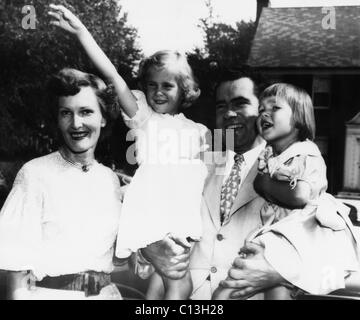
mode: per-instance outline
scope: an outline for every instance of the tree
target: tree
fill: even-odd
[[[205,51],[210,61],[215,61],[225,67],[235,67],[240,66],[246,63],[250,51],[251,45],[256,29],[255,22],[251,21],[249,22],[241,21],[236,23],[236,27],[223,23],[215,22],[213,11],[212,2],[211,0],[206,0],[205,3],[208,9],[209,15],[205,18],[200,20],[200,28],[204,31]]]
[[[194,119],[205,124],[211,129],[215,128],[214,89],[222,70],[227,69],[234,69],[243,67],[246,63],[250,51],[252,40],[254,36],[256,28],[255,23],[251,21],[247,22],[241,21],[236,23],[236,27],[223,23],[215,22],[215,19],[211,0],[205,0],[205,4],[208,9],[208,15],[205,19],[200,19],[199,27],[203,30],[205,47],[204,49],[197,48],[192,52],[188,54],[188,59],[199,81],[202,94],[195,108],[189,108],[188,114]]]
[[[230,67],[233,66],[240,66],[246,63],[250,51],[251,43],[254,33],[255,27],[253,22],[246,22],[242,21],[236,23],[236,28],[223,23],[215,23],[212,25],[205,28],[207,48],[210,59],[217,61],[222,65]]]
[[[18,156],[27,157],[43,154],[51,151],[55,137],[54,126],[49,126],[51,122],[49,108],[46,97],[45,87],[46,81],[50,75],[64,67],[73,67],[88,72],[97,73],[80,46],[71,36],[54,27],[49,24],[50,19],[47,14],[49,1],[45,0],[17,0],[13,1],[1,0],[0,5],[0,139],[0,155],[10,157]],[[70,0],[66,1],[53,1],[57,4],[63,4],[77,14],[128,83],[133,80],[133,69],[141,56],[140,50],[136,48],[137,30],[127,25],[127,16],[117,0],[85,0],[79,1]],[[26,8],[32,5],[36,12],[35,29],[24,27],[24,21],[29,17]]]

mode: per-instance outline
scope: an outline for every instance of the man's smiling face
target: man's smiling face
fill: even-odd
[[[244,77],[239,79],[231,81],[227,81],[220,84],[216,92],[216,127],[219,129],[223,129],[223,142],[225,143],[226,130],[232,130],[234,137],[234,152],[241,153],[248,151],[253,144],[257,136],[256,125],[256,121],[258,114],[258,108],[259,102],[254,92],[254,83],[250,78]]]

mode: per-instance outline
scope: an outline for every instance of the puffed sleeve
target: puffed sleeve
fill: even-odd
[[[25,164],[17,175],[12,189],[0,213],[0,269],[13,271],[30,270],[34,270],[37,259],[37,255],[40,251],[41,246],[41,226],[42,204],[42,195],[39,191],[37,176],[32,173],[29,167]]]
[[[311,199],[317,198],[321,193],[327,189],[326,166],[325,162],[321,156],[316,156],[308,155],[299,160],[303,163],[303,170],[301,170],[301,174],[299,175],[298,180],[307,182],[310,186],[311,190]]]
[[[285,163],[281,163],[277,157],[268,159],[268,165],[270,176],[281,181],[289,181],[290,187],[295,188],[298,181],[304,181],[308,183],[311,189],[311,199],[318,197],[321,192],[327,189],[326,166],[322,156],[307,155],[301,154],[287,160]]]
[[[153,111],[152,110],[147,103],[146,98],[143,92],[138,90],[132,90],[132,92],[135,97],[137,101],[138,110],[135,115],[131,118],[126,115],[122,110],[121,112],[122,116],[126,125],[131,129],[136,129],[142,127],[142,126],[150,117]]]
[[[209,147],[209,142],[211,138],[211,134],[209,130],[205,125],[198,123],[197,124],[200,134],[200,152],[204,152],[208,150],[210,146]]]

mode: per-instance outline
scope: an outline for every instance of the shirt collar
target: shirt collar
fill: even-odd
[[[265,147],[266,146],[266,142],[264,141],[262,141],[259,145],[255,147],[244,153],[243,152],[244,160],[244,164],[247,165],[252,165],[258,158],[261,152]],[[234,159],[235,153],[233,150],[227,150],[227,163],[234,163]]]

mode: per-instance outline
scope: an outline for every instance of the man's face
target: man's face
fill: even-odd
[[[258,114],[258,110],[259,102],[254,93],[254,82],[249,78],[245,77],[236,80],[223,82],[218,86],[216,93],[216,127],[219,129],[223,129],[223,143],[226,143],[226,131],[234,135],[234,151],[238,153],[242,153],[251,149],[257,136],[256,125],[256,121]],[[227,148],[231,146],[226,146]]]

